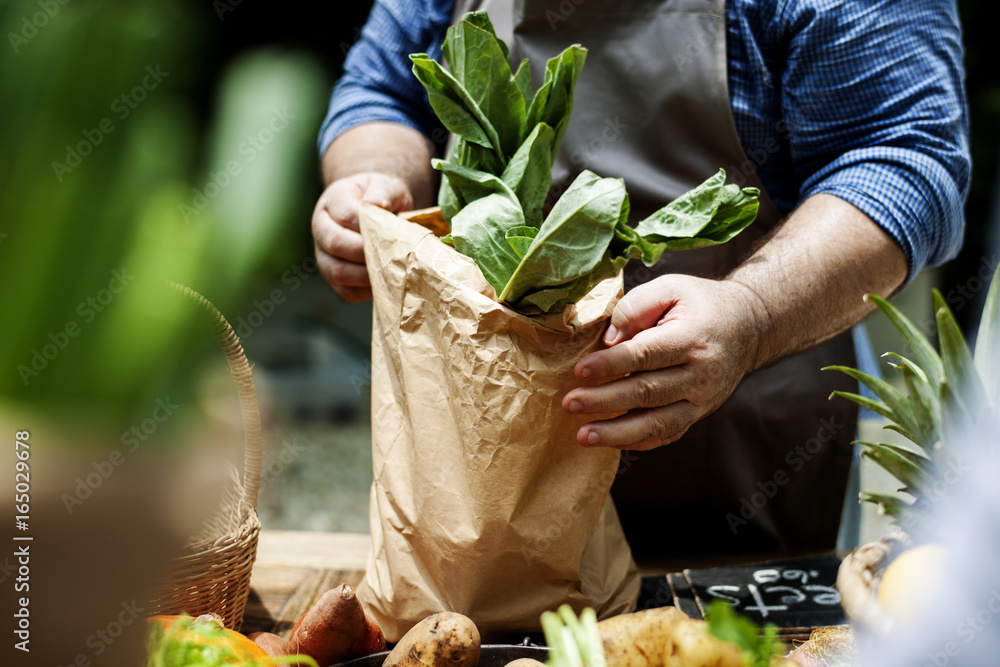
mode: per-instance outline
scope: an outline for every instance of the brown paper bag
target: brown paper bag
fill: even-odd
[[[540,613],[568,602],[578,611],[590,605],[602,618],[633,609],[639,592],[639,577],[608,493],[620,460],[618,450],[581,448],[574,437],[579,427],[593,417],[570,416],[561,409],[561,398],[578,383],[572,371],[576,360],[595,349],[622,290],[621,277],[601,283],[577,305],[559,313],[528,317],[501,305],[474,261],[449,247],[424,228],[371,205],[361,205],[360,222],[374,298],[372,369],[373,484],[370,510],[373,548],[358,595],[392,642],[431,613],[450,609],[471,617],[483,633],[538,630]]]

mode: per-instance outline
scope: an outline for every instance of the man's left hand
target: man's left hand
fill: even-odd
[[[616,418],[588,423],[580,428],[576,438],[581,445],[647,450],[676,441],[697,421],[717,410],[748,374],[757,368],[763,320],[767,315],[759,298],[747,287],[737,282],[708,280],[684,275],[666,275],[632,289],[616,306],[604,339],[609,348],[589,354],[575,365],[576,377],[589,381],[617,378],[597,386],[579,387],[566,394],[561,405],[569,413],[589,414],[627,412]]]

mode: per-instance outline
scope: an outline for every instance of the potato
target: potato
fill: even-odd
[[[697,620],[685,619],[675,626],[667,644],[664,667],[744,667],[743,651],[737,646],[721,640],[710,634],[706,622]]]
[[[442,612],[431,615],[410,629],[401,639],[383,663],[383,667],[476,667],[479,660],[481,639],[477,627],[467,616],[453,612]]]
[[[283,638],[270,632],[258,632],[248,635],[248,638],[260,647],[271,657],[275,657],[293,654],[290,650],[289,643]]]
[[[545,663],[539,661],[531,658],[519,658],[506,664],[505,667],[546,667]]]
[[[599,622],[598,627],[605,653],[608,667],[663,667],[666,646],[674,627],[682,621],[690,619],[676,607],[662,607],[616,616]]]
[[[321,665],[331,665],[356,657],[352,652],[358,642],[367,635],[367,626],[365,613],[352,588],[346,585],[342,585],[325,593],[316,604],[301,617],[293,627],[289,637],[289,649],[293,654],[302,653],[311,656]]]

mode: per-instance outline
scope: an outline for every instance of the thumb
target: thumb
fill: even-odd
[[[393,212],[407,210],[412,208],[412,197],[406,184],[401,178],[381,175],[372,177],[361,200]]]
[[[639,333],[656,325],[666,311],[670,309],[677,300],[663,283],[663,278],[637,286],[625,294],[615,307],[607,330],[604,337],[605,344],[611,346],[629,340]]]

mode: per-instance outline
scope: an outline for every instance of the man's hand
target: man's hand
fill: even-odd
[[[577,439],[581,445],[646,450],[677,441],[692,424],[717,410],[757,364],[762,318],[767,317],[759,300],[750,289],[736,282],[707,280],[684,275],[666,275],[632,289],[615,307],[604,341],[610,348],[589,354],[577,363],[574,371],[579,379],[621,378],[600,385],[574,389],[564,397],[562,406],[567,412],[589,414],[627,411],[624,415],[608,420],[588,423],[578,430]]]
[[[371,299],[372,293],[366,266],[358,219],[359,202],[365,201],[394,212],[413,209],[413,199],[404,179],[386,174],[369,172],[352,175],[333,181],[320,196],[312,217],[312,228],[316,258],[320,273],[325,280],[342,299],[348,302],[358,302]]]
[[[716,411],[750,372],[817,344],[851,327],[874,308],[862,298],[869,291],[888,298],[904,281],[908,268],[905,254],[895,240],[859,209],[835,196],[820,194],[808,198],[752,255],[721,281],[710,281],[682,275],[667,275],[632,290],[619,302],[604,340],[610,347],[581,359],[574,370],[581,379],[621,378],[596,387],[578,387],[564,397],[563,410],[585,414],[629,411],[624,416],[583,425],[576,436],[580,444],[645,450],[678,440],[694,422]]]

